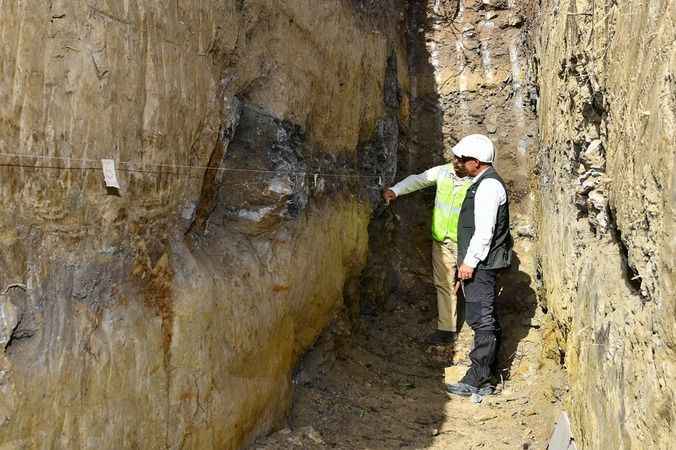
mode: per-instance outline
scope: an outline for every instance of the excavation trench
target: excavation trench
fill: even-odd
[[[133,2],[0,2],[0,195],[4,201],[0,225],[0,449],[67,448],[235,449],[240,448],[544,448],[560,411],[567,410],[577,448],[670,448],[676,439],[673,225],[676,97],[673,4],[667,1],[350,0],[269,0],[178,2],[140,0]],[[446,161],[450,147],[468,133],[488,134],[497,148],[496,167],[509,189],[515,263],[500,275],[497,310],[504,334],[499,357],[499,394],[477,403],[447,396],[443,383],[457,381],[467,367],[473,332],[464,325],[454,346],[429,347],[423,340],[436,327],[436,303],[430,259],[433,189],[406,195],[387,207],[380,198],[384,187]]]
[[[444,162],[449,148],[462,136],[473,132],[488,134],[498,146],[497,169],[509,184],[516,263],[500,277],[497,310],[505,338],[499,356],[501,393],[478,404],[445,395],[444,383],[457,381],[466,370],[472,335],[465,325],[453,347],[428,347],[423,341],[436,324],[435,292],[431,275],[429,221],[434,189],[398,199],[394,206],[374,212],[369,227],[369,256],[358,293],[350,291],[348,312],[335,323],[301,362],[294,378],[294,403],[286,428],[259,442],[257,448],[307,447],[328,448],[545,448],[558,422],[556,448],[567,448],[569,437],[577,448],[670,448],[674,441],[674,380],[673,285],[673,227],[675,138],[674,39],[673,7],[667,2],[652,5],[572,2],[412,1],[408,11],[408,57],[410,78],[410,121],[401,136],[396,180]],[[657,43],[630,36],[663,36]]]
[[[497,310],[504,334],[499,356],[500,394],[475,405],[468,399],[447,397],[444,383],[457,382],[466,370],[474,333],[463,325],[458,341],[452,346],[428,346],[424,340],[436,327],[436,295],[432,277],[430,221],[434,188],[398,199],[392,206],[377,208],[370,219],[368,263],[361,276],[360,289],[348,303],[359,303],[359,311],[346,311],[320,339],[301,362],[294,377],[294,402],[287,428],[256,444],[256,448],[306,447],[311,448],[545,448],[560,409],[566,386],[559,363],[542,359],[544,313],[537,300],[535,229],[531,180],[532,156],[538,152],[534,76],[529,73],[530,51],[527,45],[524,9],[495,7],[479,2],[420,2],[410,2],[408,30],[409,68],[411,79],[411,116],[399,154],[396,180],[448,161],[450,147],[462,136],[476,132],[491,136],[499,152],[496,166],[510,188],[512,227],[516,243],[513,267],[501,274]]]

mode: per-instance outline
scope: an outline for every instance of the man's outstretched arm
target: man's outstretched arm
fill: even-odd
[[[388,203],[396,198],[436,184],[437,179],[439,172],[443,166],[437,166],[432,168],[431,168],[422,173],[408,176],[404,179],[390,188],[385,190],[383,194],[383,197]]]

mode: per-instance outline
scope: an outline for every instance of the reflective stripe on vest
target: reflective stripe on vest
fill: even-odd
[[[471,181],[467,181],[464,185],[455,186],[453,180],[449,177],[445,176],[437,180],[437,186],[434,211],[433,210],[432,232],[433,238],[438,241],[442,241],[447,238],[457,243],[457,230],[460,211],[467,191],[471,185]]]

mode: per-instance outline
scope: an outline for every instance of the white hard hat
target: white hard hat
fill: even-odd
[[[459,158],[466,157],[474,158],[481,162],[493,164],[495,157],[495,151],[493,143],[487,136],[480,134],[473,134],[463,137],[452,149],[452,153]]]

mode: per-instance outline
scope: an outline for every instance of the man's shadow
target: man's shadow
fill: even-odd
[[[531,276],[527,273],[520,270],[521,262],[516,251],[512,256],[512,263],[511,267],[500,272],[498,276],[496,306],[496,314],[502,330],[500,347],[496,363],[496,373],[504,380],[509,379],[516,368],[514,363],[520,359],[518,348],[520,342],[529,334],[537,306],[537,299],[535,290],[531,286]],[[465,316],[464,300],[460,293],[458,317],[461,328],[468,325],[464,322]]]

